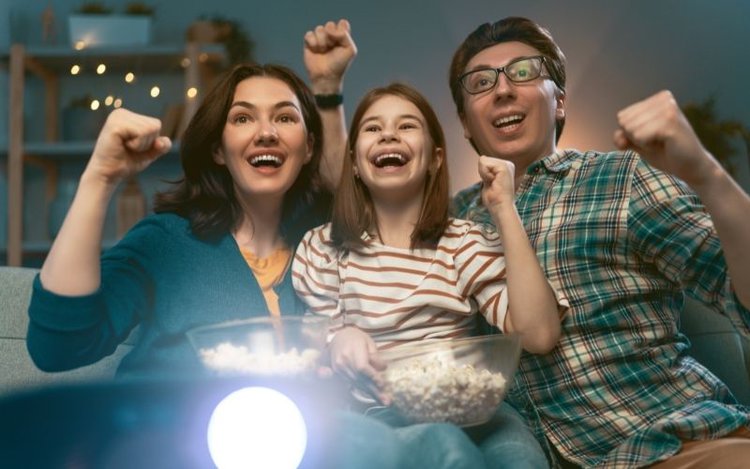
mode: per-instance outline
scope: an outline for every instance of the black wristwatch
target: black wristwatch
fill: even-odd
[[[331,109],[337,107],[343,103],[343,94],[315,94],[314,97],[316,105],[320,109]]]

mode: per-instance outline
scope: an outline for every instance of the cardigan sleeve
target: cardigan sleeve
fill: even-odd
[[[75,296],[58,295],[44,288],[38,275],[35,279],[29,309],[29,323],[27,337],[27,348],[36,366],[45,371],[63,371],[91,364],[113,353],[119,344],[127,338],[130,331],[136,326],[147,309],[150,302],[152,281],[146,268],[149,258],[153,259],[164,240],[163,228],[147,218],[134,227],[122,240],[103,255],[101,261],[101,282],[98,290],[89,295]]]

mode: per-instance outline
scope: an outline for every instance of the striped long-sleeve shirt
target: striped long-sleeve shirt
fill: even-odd
[[[313,313],[331,316],[334,331],[346,325],[353,325],[370,334],[381,349],[396,346],[401,343],[433,338],[463,337],[476,334],[477,311],[502,331],[508,303],[505,275],[505,261],[501,241],[497,233],[467,221],[453,219],[436,247],[412,250],[390,247],[376,242],[364,233],[365,246],[354,250],[339,250],[331,243],[330,223],[309,231],[298,248],[293,265],[293,283],[299,295]]]

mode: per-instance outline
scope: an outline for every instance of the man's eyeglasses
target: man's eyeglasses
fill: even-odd
[[[464,89],[470,94],[478,94],[494,88],[497,82],[500,72],[504,73],[509,80],[514,83],[521,83],[530,81],[542,76],[543,67],[545,63],[545,57],[541,56],[535,56],[533,57],[525,57],[514,60],[503,67],[495,68],[483,68],[470,71],[462,75],[459,80]],[[546,74],[545,79],[550,77]]]

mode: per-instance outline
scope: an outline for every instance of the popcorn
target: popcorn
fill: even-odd
[[[317,369],[320,351],[310,348],[305,349],[300,353],[295,347],[288,351],[276,354],[268,353],[252,353],[244,346],[238,346],[225,342],[213,348],[204,348],[199,351],[200,356],[204,364],[209,368],[220,373],[233,374],[250,374],[270,376],[293,376],[313,372]]]
[[[463,426],[468,426],[483,423],[493,416],[503,397],[506,386],[506,379],[502,373],[493,373],[485,369],[479,371],[470,365],[459,365],[448,360],[432,357],[428,359],[419,358],[397,366],[390,365],[385,374],[386,390],[392,398],[392,404],[406,417],[416,423],[427,422],[450,422]]]

